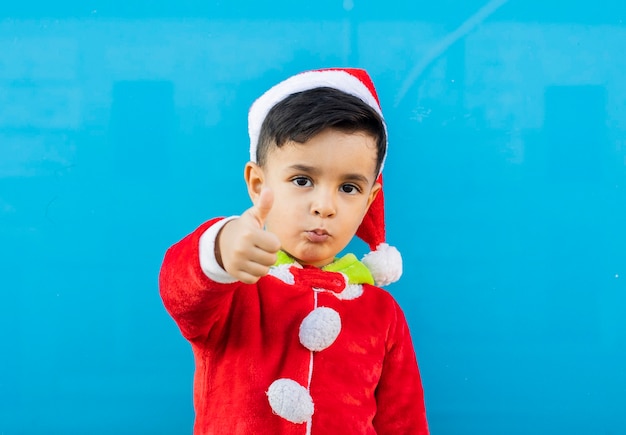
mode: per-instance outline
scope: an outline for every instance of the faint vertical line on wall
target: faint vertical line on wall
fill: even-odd
[[[349,17],[343,20],[343,53],[344,51],[343,60],[345,65],[354,66],[358,64],[359,55],[358,44],[358,30],[352,19]]]

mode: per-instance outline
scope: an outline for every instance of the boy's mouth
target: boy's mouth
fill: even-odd
[[[326,241],[330,236],[326,230],[320,229],[316,229],[312,230],[306,231],[306,236],[308,240],[314,243],[320,243]]]

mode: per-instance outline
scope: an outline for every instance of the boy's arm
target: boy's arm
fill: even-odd
[[[161,268],[159,278],[159,287],[164,306],[179,326],[183,335],[190,340],[199,336],[207,334],[213,319],[220,314],[220,305],[226,302],[235,286],[236,279],[228,275],[216,262],[214,252],[214,246],[217,234],[230,219],[222,219],[218,218],[206,222],[167,250]]]
[[[428,435],[429,431],[427,422],[422,384],[414,350],[407,323],[401,308],[395,303],[395,320],[390,328],[386,354],[380,381],[376,390],[377,412],[373,422],[378,434],[406,435]]]
[[[273,193],[268,189],[264,189],[258,198],[258,202],[240,216],[229,219],[214,219],[204,224],[169,249],[166,253],[161,269],[159,280],[161,296],[167,310],[177,323],[183,335],[189,340],[207,335],[210,328],[219,319],[225,320],[234,289],[242,283],[252,284],[267,273],[276,260],[276,254],[280,248],[280,242],[276,235],[263,230],[263,222],[273,204]]]

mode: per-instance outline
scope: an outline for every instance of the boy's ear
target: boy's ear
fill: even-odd
[[[380,182],[375,182],[370,192],[368,199],[366,211],[370,209],[369,208],[379,193],[380,193],[382,186]]]
[[[259,165],[255,163],[250,161],[245,165],[244,172],[244,177],[247,187],[249,196],[253,203],[255,203],[259,196],[264,184],[264,176],[263,169]]]

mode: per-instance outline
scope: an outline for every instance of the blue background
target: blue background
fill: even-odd
[[[376,83],[390,131],[390,151],[385,174],[388,239],[404,253],[405,276],[389,288],[407,312],[422,373],[432,435],[626,434],[626,3],[619,1],[401,1],[319,0],[314,2],[168,1],[3,1],[0,7],[0,384],[0,434],[190,434],[192,423],[192,352],[161,305],[156,283],[164,250],[209,217],[241,213],[249,204],[241,175],[248,151],[247,108],[260,93],[281,79],[305,69],[333,66],[356,66],[368,69]]]

